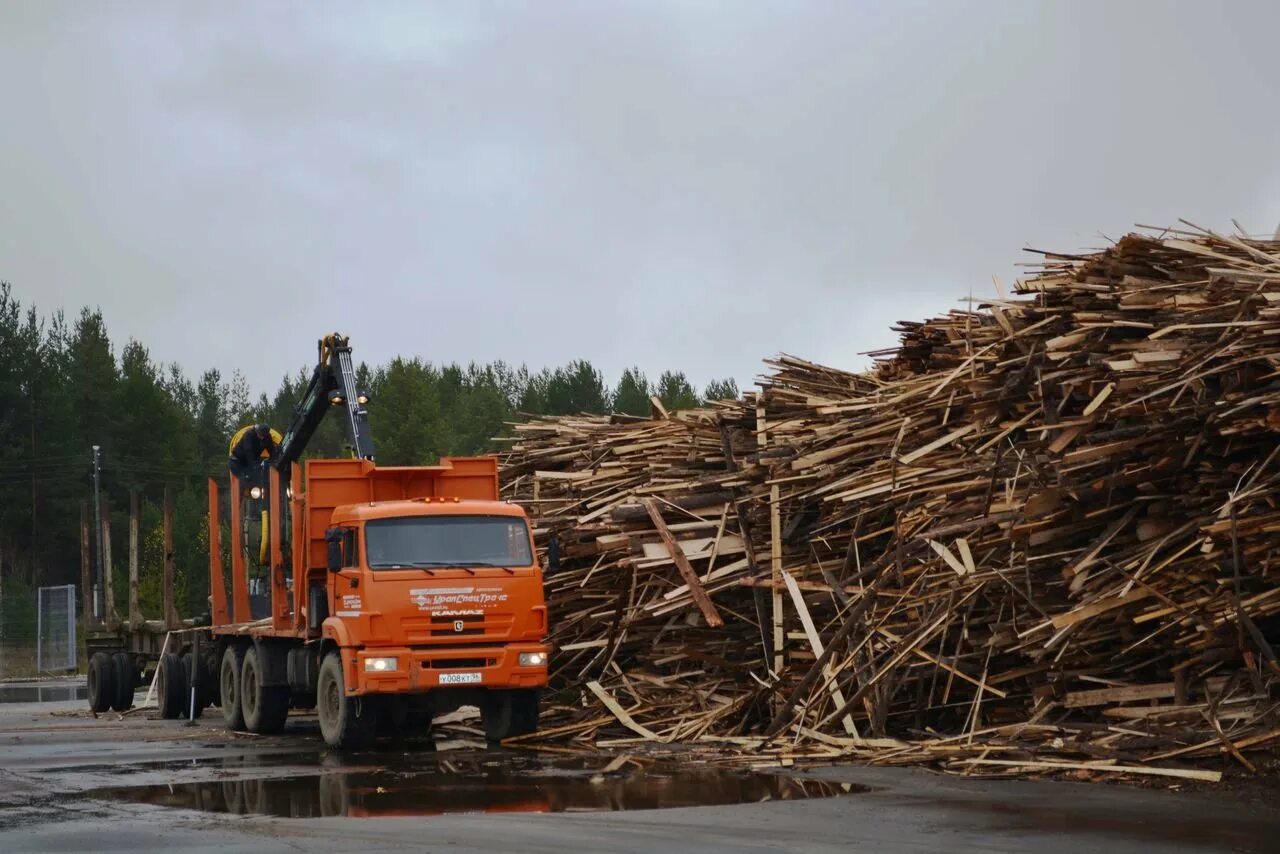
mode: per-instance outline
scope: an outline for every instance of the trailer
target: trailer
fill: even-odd
[[[106,557],[101,589],[104,593],[100,616],[95,617],[90,560],[90,526],[87,509],[82,513],[81,530],[82,561],[81,565],[85,646],[88,663],[87,692],[91,709],[96,713],[113,710],[122,712],[132,708],[136,689],[154,675],[172,633],[191,634],[208,619],[195,618],[183,620],[178,617],[174,597],[173,495],[166,487],[163,508],[164,558],[163,562],[161,616],[144,616],[139,605],[138,548],[138,495],[132,495],[130,511],[128,613],[123,617],[115,610],[109,550]],[[104,522],[102,526],[109,543],[110,527]]]

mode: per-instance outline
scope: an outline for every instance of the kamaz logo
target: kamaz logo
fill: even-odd
[[[453,623],[454,631],[459,633],[464,631],[465,627],[465,624],[463,620],[455,620]]]

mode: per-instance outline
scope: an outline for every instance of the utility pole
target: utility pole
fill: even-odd
[[[101,588],[103,580],[102,569],[102,559],[103,549],[100,494],[100,445],[93,445],[93,485],[94,495],[93,500],[94,508],[96,540],[95,579],[93,595],[94,609],[94,616],[100,620],[104,620],[104,611],[101,596]]]

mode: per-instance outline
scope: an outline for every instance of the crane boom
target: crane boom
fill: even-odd
[[[283,438],[275,463],[282,475],[282,480],[287,481],[290,468],[302,455],[327,411],[334,408],[342,408],[345,414],[344,425],[353,453],[359,459],[374,460],[374,446],[365,407],[367,396],[357,388],[349,338],[335,332],[319,341],[317,365],[302,399],[295,408],[291,422]]]

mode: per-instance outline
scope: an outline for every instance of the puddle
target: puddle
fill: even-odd
[[[658,763],[640,767],[630,764],[616,771],[603,774],[608,758],[550,762],[521,755],[488,755],[472,758],[410,756],[354,756],[337,763],[330,756],[322,766],[283,776],[247,776],[270,769],[226,763],[216,774],[224,779],[172,784],[115,787],[88,792],[89,797],[224,813],[299,818],[342,816],[427,816],[455,813],[602,811],[642,810],[838,796],[864,790],[857,786],[757,772],[728,771]]]
[[[82,700],[87,699],[87,684],[74,682],[45,684],[15,683],[0,684],[0,703],[32,703]]]

